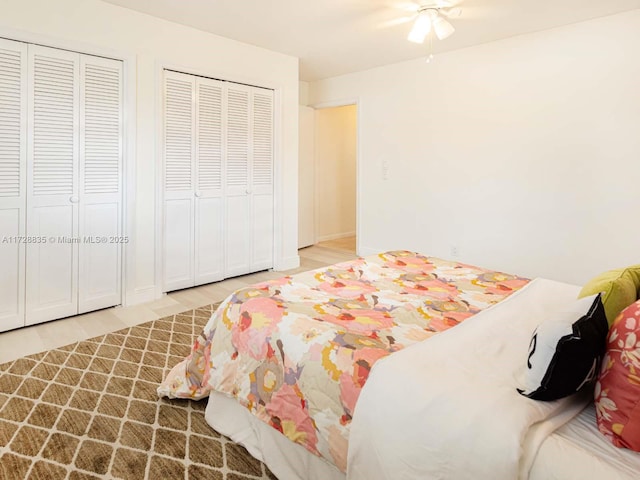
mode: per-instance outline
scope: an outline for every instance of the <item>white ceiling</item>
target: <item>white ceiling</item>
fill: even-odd
[[[300,58],[300,80],[311,81],[425,56],[427,46],[413,44],[405,40],[411,25],[412,12],[420,3],[435,3],[433,0],[155,0],[103,0],[108,2],[236,40]],[[454,35],[443,41],[434,41],[435,53],[462,48],[512,36],[537,31],[640,8],[640,0],[452,0],[463,9],[462,17],[451,20],[457,30]]]

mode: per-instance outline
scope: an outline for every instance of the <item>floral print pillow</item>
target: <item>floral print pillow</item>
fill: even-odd
[[[595,398],[598,428],[615,446],[640,451],[640,300],[622,311],[613,324],[609,332],[607,348],[598,382],[595,389]]]

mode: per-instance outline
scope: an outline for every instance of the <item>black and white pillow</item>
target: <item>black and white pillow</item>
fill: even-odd
[[[601,361],[606,349],[606,340],[608,332],[608,324],[600,295],[583,298],[577,301],[567,310],[559,312],[547,321],[538,326],[531,339],[525,372],[522,378],[524,389],[518,389],[519,393],[531,399],[549,401],[565,397],[593,384],[597,378]]]

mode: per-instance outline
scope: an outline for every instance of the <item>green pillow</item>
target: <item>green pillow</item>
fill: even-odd
[[[607,319],[610,326],[619,314],[627,307],[636,301],[639,297],[640,285],[640,265],[635,265],[626,268],[608,271],[601,274],[589,281],[583,288],[578,297],[581,298],[603,292],[602,300],[604,305]]]

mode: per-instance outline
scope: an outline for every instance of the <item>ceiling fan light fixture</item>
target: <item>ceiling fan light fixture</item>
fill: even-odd
[[[455,31],[453,25],[444,18],[439,15],[433,20],[433,28],[435,33],[439,40],[443,40],[447,38],[452,35]]]
[[[422,44],[430,33],[433,31],[438,39],[443,40],[449,37],[455,32],[455,28],[446,18],[455,18],[460,16],[462,11],[459,7],[455,7],[448,2],[439,2],[439,3],[424,5],[419,7],[415,21],[407,39],[412,42]]]
[[[420,44],[424,43],[426,36],[430,33],[432,25],[432,21],[430,17],[427,12],[420,12],[414,23],[414,24],[407,38],[411,42]]]

